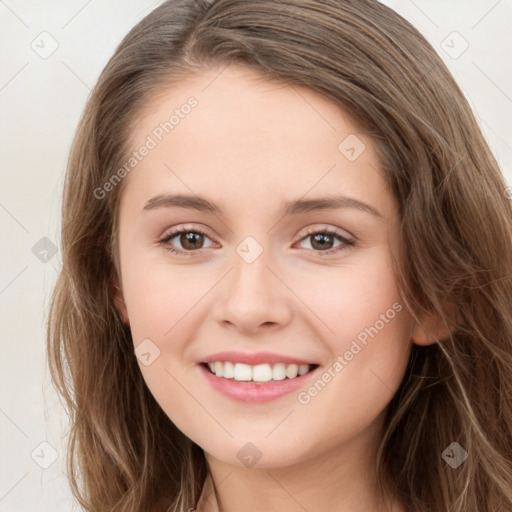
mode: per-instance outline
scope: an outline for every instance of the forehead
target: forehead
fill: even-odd
[[[373,143],[334,102],[309,89],[275,80],[271,81],[245,67],[229,66],[225,68],[206,69],[179,82],[165,87],[147,103],[146,107],[136,118],[131,131],[130,146],[134,151],[150,138],[155,145],[126,180],[134,183],[139,190],[146,189],[147,194],[163,192],[159,187],[190,193],[196,191],[206,196],[211,191],[220,191],[231,200],[253,201],[255,196],[267,199],[279,193],[283,200],[305,195],[311,190],[318,194],[333,191],[356,195],[363,190],[375,194],[385,186]]]

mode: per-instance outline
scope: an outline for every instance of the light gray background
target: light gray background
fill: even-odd
[[[161,2],[145,0],[70,0],[66,1],[0,0],[1,45],[0,88],[1,129],[0,178],[0,223],[1,245],[0,286],[1,336],[0,447],[0,512],[71,511],[72,503],[65,473],[64,452],[67,421],[50,382],[46,367],[45,344],[46,317],[51,290],[60,266],[60,251],[44,253],[52,244],[59,245],[59,220],[60,198],[67,157],[75,128],[91,87],[116,46],[131,27]],[[413,23],[430,41],[447,64],[468,98],[508,181],[512,185],[512,42],[510,31],[512,0],[384,0],[387,4]],[[45,236],[52,242],[37,246]],[[50,56],[53,44],[59,46]],[[459,56],[466,44],[470,46]]]

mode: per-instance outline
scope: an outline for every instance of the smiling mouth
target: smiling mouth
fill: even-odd
[[[218,362],[202,363],[200,364],[214,375],[221,378],[242,383],[262,384],[295,379],[303,376],[309,373],[318,367],[318,364],[302,364],[304,365],[282,363],[250,365],[242,363],[235,363],[227,361]]]

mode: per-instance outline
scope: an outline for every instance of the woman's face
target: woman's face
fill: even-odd
[[[123,316],[130,325],[141,372],[154,397],[172,421],[212,458],[236,466],[277,467],[302,462],[354,443],[375,448],[386,407],[401,382],[408,359],[413,322],[400,300],[390,258],[399,248],[399,217],[396,203],[385,182],[372,142],[334,105],[309,89],[266,81],[246,68],[231,66],[226,69],[211,69],[170,88],[138,117],[131,139],[132,158],[117,176],[125,179],[119,214],[119,241]],[[98,196],[119,185],[113,181]],[[205,363],[212,363],[214,375]]]

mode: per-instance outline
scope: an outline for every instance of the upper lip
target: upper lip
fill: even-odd
[[[296,364],[300,365],[307,364],[311,365],[316,363],[298,358],[269,352],[252,352],[223,351],[211,355],[199,362],[203,363],[207,363],[228,361],[230,362],[247,364],[252,366],[267,363],[271,364],[275,363]]]

